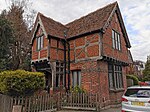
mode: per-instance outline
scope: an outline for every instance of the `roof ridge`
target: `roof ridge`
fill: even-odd
[[[107,4],[106,6],[102,6],[102,7],[96,10],[85,15],[81,17],[70,22],[64,25],[67,27],[68,27],[68,25],[73,23],[74,22],[83,18],[87,18],[86,17],[99,11],[106,8],[107,7],[114,4],[118,4],[116,0],[115,2]]]

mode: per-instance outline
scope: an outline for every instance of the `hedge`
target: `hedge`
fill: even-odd
[[[12,96],[21,96],[19,95],[23,96],[33,94],[36,90],[43,89],[45,86],[45,78],[43,73],[35,72],[30,72],[22,70],[18,70],[14,71],[5,71],[0,73],[0,93],[5,94]]]
[[[126,75],[127,79],[132,79],[134,83],[134,85],[138,85],[139,83],[139,81],[137,77],[133,75],[127,75],[127,77]]]

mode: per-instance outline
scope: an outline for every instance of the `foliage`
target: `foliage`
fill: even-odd
[[[9,69],[10,67],[11,50],[11,47],[14,43],[13,39],[14,40],[12,33],[13,31],[11,24],[5,17],[5,12],[4,10],[0,16],[0,71]]]
[[[74,86],[76,87],[71,87],[70,91],[74,93],[85,93],[85,90],[84,89],[79,87],[80,86]]]
[[[139,82],[138,78],[134,75],[127,75],[127,77],[126,75],[127,79],[132,79],[134,83],[134,85],[138,85],[139,83]]]
[[[44,75],[43,73],[35,72],[30,72],[22,70],[18,70],[14,71],[5,71],[0,73],[0,92],[4,94],[6,94],[12,96],[18,96],[22,95],[23,96],[31,94],[40,89],[43,89],[45,86],[45,80]]]
[[[143,81],[150,81],[150,61],[147,61],[145,65],[145,70],[143,72]]]
[[[7,12],[6,10],[2,11],[1,16],[1,17],[5,18],[5,21],[9,21],[11,25],[11,28],[12,29],[8,29],[9,24],[5,24],[9,22],[4,22],[0,19],[0,30],[1,31],[1,23],[3,23],[3,27],[2,27],[4,30],[2,30],[4,33],[3,33],[3,37],[4,38],[0,38],[0,52],[0,53],[5,55],[2,58],[0,55],[0,69],[3,70],[15,70],[19,69],[30,70],[31,52],[30,40],[31,38],[31,31],[30,31],[33,25],[33,22],[35,14],[34,10],[30,10],[31,8],[31,6],[29,0],[8,0],[10,4],[9,10]],[[13,40],[13,44],[10,46],[8,37],[14,37]],[[8,30],[6,30],[5,29],[7,28],[4,28],[7,27]],[[2,43],[4,43],[5,45],[1,44]],[[2,46],[2,45],[4,46],[4,47],[1,47]],[[1,35],[2,33],[0,31]],[[4,51],[5,53],[5,54],[3,53]],[[8,58],[5,57],[7,56]],[[6,37],[8,38],[5,38]],[[6,52],[7,51],[9,52]],[[6,60],[7,59],[9,60]]]

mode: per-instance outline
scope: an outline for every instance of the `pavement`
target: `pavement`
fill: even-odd
[[[101,111],[99,112],[121,112],[121,107],[117,108],[112,108]]]
[[[121,112],[121,107],[116,107],[118,108],[112,108],[100,111],[101,112]],[[81,111],[69,110],[62,110],[57,112],[93,112],[91,111]]]

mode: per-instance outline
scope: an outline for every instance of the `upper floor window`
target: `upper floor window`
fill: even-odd
[[[43,42],[44,36],[41,36],[37,38],[37,50],[41,50],[43,47]]]
[[[117,32],[113,30],[112,31],[112,38],[113,48],[119,50],[121,50],[121,43],[120,34]]]

